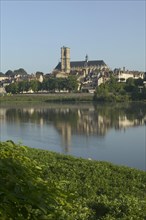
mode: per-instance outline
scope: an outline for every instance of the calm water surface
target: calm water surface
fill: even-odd
[[[137,168],[142,170],[146,170],[146,104],[139,103],[133,104],[119,104],[103,105],[81,104],[37,104],[15,105],[0,104],[0,127],[1,141],[10,140],[27,145],[31,147],[45,149],[57,152],[73,155],[78,157],[89,158],[102,161],[109,161],[118,164]]]

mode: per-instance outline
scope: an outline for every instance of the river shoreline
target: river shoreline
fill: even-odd
[[[32,94],[21,94],[9,95],[5,95],[0,97],[0,102],[7,102],[5,101],[12,102],[21,102],[19,101],[28,102],[92,102],[93,100],[93,96],[95,95],[88,93],[51,93],[43,94],[39,93],[36,93]]]
[[[146,100],[124,100],[124,99],[120,101],[113,100],[113,101],[109,99],[103,101],[94,99],[94,94],[90,93],[34,93],[32,94],[11,94],[1,95],[0,98],[0,104],[3,103],[7,102],[10,103],[14,102],[17,103],[21,102],[26,103],[24,102],[35,103],[39,102],[54,103],[68,103],[66,104],[73,103],[98,103],[102,104],[109,103],[134,103],[132,102],[141,103],[146,103]]]

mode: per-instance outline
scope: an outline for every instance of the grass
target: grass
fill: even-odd
[[[68,102],[77,102],[92,101],[93,99],[93,94],[87,93],[55,93],[51,93],[49,94],[22,94],[10,95],[0,96],[0,102],[27,102],[25,101],[34,102]]]

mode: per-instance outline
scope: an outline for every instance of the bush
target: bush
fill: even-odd
[[[89,161],[84,159],[77,159],[70,156],[66,156],[42,150],[34,149],[14,144],[11,140],[7,142],[0,142],[0,172],[1,176],[0,181],[0,220],[34,220],[38,219],[57,220],[110,220],[114,219],[118,220],[134,219],[138,220],[146,219],[146,173],[138,170],[120,166],[116,166],[106,162]]]

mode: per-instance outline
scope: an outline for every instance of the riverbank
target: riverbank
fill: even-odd
[[[9,94],[1,95],[0,98],[0,103],[8,102],[11,103],[23,103],[27,102],[32,103],[42,102],[51,103],[75,103],[91,102],[98,103],[119,103],[138,102],[146,102],[146,100],[144,99],[135,100],[131,100],[130,97],[123,95],[117,95],[109,94],[106,96],[97,96],[91,93],[43,93],[45,94],[37,93],[34,93],[30,94]]]
[[[1,191],[0,210],[0,219],[41,219],[72,220],[76,219],[81,220],[91,220],[100,219],[104,220],[111,219],[146,219],[146,212],[145,208],[146,204],[146,172],[122,166],[117,166],[110,163],[90,160],[80,159],[43,150],[35,149],[10,142],[0,142],[0,168],[1,176],[0,187]]]
[[[0,96],[0,102],[89,102],[93,101],[93,94],[87,93],[55,93],[41,94],[37,93],[35,94],[22,94],[8,95]]]

